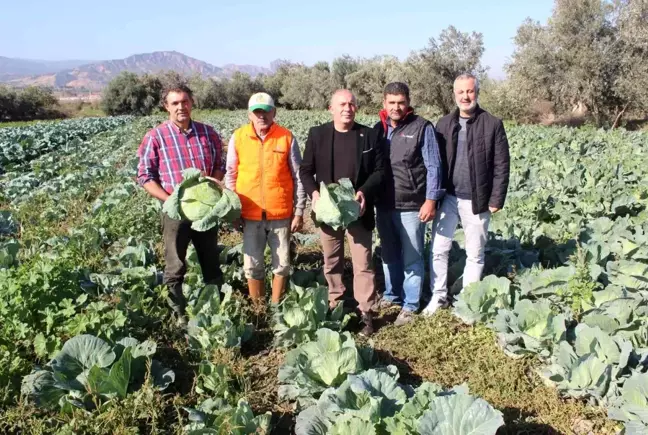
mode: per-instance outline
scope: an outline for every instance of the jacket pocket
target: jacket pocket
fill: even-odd
[[[410,187],[413,193],[417,191],[417,186],[415,180],[414,175],[411,169],[408,167],[406,170],[408,176]]]

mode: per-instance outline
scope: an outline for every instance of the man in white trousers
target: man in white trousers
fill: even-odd
[[[510,162],[508,141],[502,121],[478,106],[479,81],[473,74],[463,74],[456,78],[453,89],[458,109],[440,119],[436,127],[444,172],[444,182],[447,192],[437,213],[432,248],[432,265],[431,276],[432,298],[422,314],[430,315],[449,302],[447,283],[448,260],[454,234],[460,221],[464,230],[467,259],[462,282],[464,288],[470,284],[479,281],[483,272],[485,247],[491,214],[499,211],[504,205],[508,187]]]

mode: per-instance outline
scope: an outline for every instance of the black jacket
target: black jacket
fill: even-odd
[[[373,230],[375,223],[374,208],[375,200],[382,188],[384,177],[384,162],[382,142],[375,130],[361,124],[355,123],[352,129],[357,134],[357,147],[355,151],[356,165],[356,173],[352,182],[356,191],[362,191],[366,199],[365,212],[360,221],[367,230]],[[310,128],[299,173],[300,178],[307,194],[311,197],[314,191],[319,191],[320,182],[327,184],[338,181],[333,179],[333,147],[334,129],[333,122]]]
[[[488,211],[489,206],[500,208],[504,206],[508,188],[510,164],[509,147],[507,138],[502,121],[477,106],[474,116],[467,122],[467,139],[470,181],[472,188],[472,213],[477,214]],[[444,171],[444,188],[448,188],[448,181],[452,179],[459,132],[461,128],[458,121],[459,112],[457,108],[454,112],[441,118],[437,124],[436,130]]]

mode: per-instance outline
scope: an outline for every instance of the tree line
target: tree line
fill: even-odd
[[[187,78],[195,93],[196,107],[207,109],[230,109],[245,108],[248,96],[257,91],[266,91],[275,98],[279,106],[291,109],[325,109],[332,91],[339,88],[348,88],[356,94],[361,109],[376,110],[381,106],[383,87],[391,81],[402,81],[410,84],[413,105],[426,108],[427,114],[440,115],[453,111],[452,83],[457,74],[469,72],[481,78],[480,103],[493,113],[505,119],[521,122],[556,122],[587,121],[599,126],[615,127],[629,119],[645,119],[648,109],[648,0],[555,0],[552,16],[544,24],[528,19],[521,24],[514,39],[515,50],[505,68],[508,78],[500,81],[490,79],[481,59],[485,49],[482,34],[462,32],[451,26],[441,32],[438,38],[431,38],[424,48],[414,52],[403,61],[388,55],[367,58],[339,57],[330,62],[319,62],[311,66],[287,61],[279,62],[273,75],[252,78],[239,72],[229,79]],[[145,89],[154,90],[170,77],[136,76],[125,74],[116,79],[106,91],[104,98],[105,108],[109,113],[122,113],[122,108],[133,113],[146,113],[160,103]],[[136,89],[137,98],[133,98],[132,89]]]
[[[325,109],[333,89],[344,88],[352,90],[356,96],[361,110],[374,111],[381,107],[383,86],[392,81],[404,81],[410,86],[413,106],[424,110],[431,119],[454,110],[452,83],[458,74],[469,72],[479,77],[481,83],[480,104],[499,117],[520,122],[566,123],[587,122],[606,127],[615,127],[633,119],[645,119],[648,112],[648,0],[555,0],[552,16],[544,24],[528,19],[521,24],[514,39],[515,49],[506,67],[507,80],[492,80],[481,60],[484,52],[483,34],[475,32],[462,32],[451,26],[429,40],[427,45],[401,61],[396,56],[384,55],[369,58],[339,57],[330,62],[318,62],[311,66],[288,61],[279,61],[274,66],[274,74],[254,77],[238,72],[229,78],[181,77],[173,72],[141,76],[125,72],[111,81],[103,93],[102,108],[108,114],[148,114],[160,107],[160,91],[168,80],[184,80],[194,90],[195,107],[203,109],[238,109],[246,107],[249,95],[263,90],[272,95],[279,106],[289,109]],[[42,116],[47,110],[25,106],[25,100],[34,102],[33,91],[22,91],[24,96],[11,96],[6,88],[0,88],[0,120]],[[51,103],[43,92],[42,102]]]
[[[28,87],[24,89],[16,89],[6,86],[0,86],[0,122],[5,121],[24,121],[38,119],[54,119],[64,117],[63,113],[59,110],[58,101],[51,89],[36,87]]]

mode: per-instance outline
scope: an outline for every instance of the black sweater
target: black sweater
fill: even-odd
[[[349,150],[349,158],[355,159],[355,175],[351,180],[356,190],[363,192],[366,201],[365,214],[359,219],[365,228],[372,230],[375,225],[374,208],[375,200],[383,187],[384,175],[384,159],[382,142],[376,131],[364,125],[355,123],[352,129],[356,134],[356,150]],[[334,129],[333,122],[310,128],[299,173],[300,178],[307,194],[311,196],[314,191],[319,191],[320,182],[327,184],[338,181],[333,178],[333,148]]]

